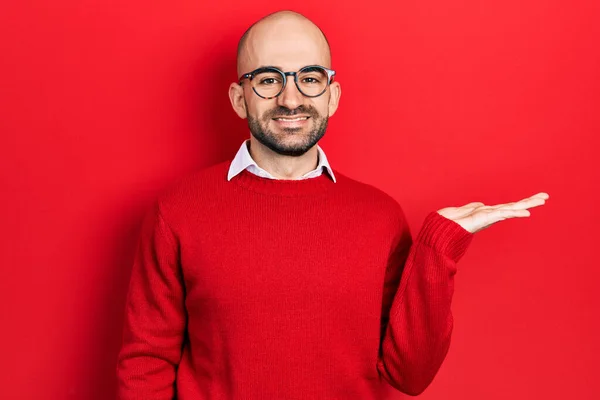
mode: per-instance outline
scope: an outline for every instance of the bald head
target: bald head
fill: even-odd
[[[281,60],[292,52],[301,53],[294,57],[286,57],[290,61],[304,59],[304,65],[317,64],[327,67],[331,67],[331,57],[330,48],[327,38],[320,28],[307,18],[300,14],[292,11],[278,11],[267,16],[254,23],[243,35],[238,43],[237,60],[238,75],[248,72],[252,69],[267,65],[278,66],[284,66],[277,60]]]

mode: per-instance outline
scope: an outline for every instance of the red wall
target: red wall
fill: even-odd
[[[531,218],[506,220],[478,233],[459,266],[453,307],[456,323],[451,350],[436,379],[420,398],[434,400],[600,399],[597,377],[600,352],[598,232],[600,208],[598,155],[600,128],[600,6],[598,1],[373,1],[356,5],[309,0],[287,3],[314,20],[327,33],[333,49],[333,67],[343,88],[341,105],[321,143],[335,169],[387,191],[403,205],[415,235],[427,211],[478,201],[493,204],[515,201],[543,190],[552,196],[545,206],[532,210]],[[103,400],[113,398],[115,361],[120,342],[125,294],[142,215],[160,190],[179,176],[233,156],[248,131],[231,109],[227,96],[228,84],[236,79],[235,54],[236,41],[250,23],[279,7],[268,1],[144,1],[41,0],[4,2],[0,7],[0,209],[0,286],[1,348],[0,399],[62,399]]]

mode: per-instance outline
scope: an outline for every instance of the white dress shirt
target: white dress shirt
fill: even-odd
[[[248,146],[251,139],[247,139],[242,144],[236,155],[230,165],[227,179],[228,181],[245,169],[254,174],[265,178],[274,179],[279,179],[272,176],[270,173],[258,166],[249,153]],[[306,179],[316,177],[321,175],[323,171],[323,166],[327,170],[333,182],[337,182],[324,152],[317,144],[318,156],[318,165],[315,169],[305,174],[297,179]]]

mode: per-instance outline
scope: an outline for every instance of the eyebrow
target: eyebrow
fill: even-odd
[[[283,70],[283,68],[279,66],[271,65],[261,65],[258,67],[254,69],[257,70],[255,69],[268,68],[276,68],[282,70]]]
[[[283,71],[284,70],[281,66],[271,65],[262,65],[254,69],[267,68],[276,68]],[[308,66],[312,66],[321,65],[319,64],[307,64],[301,67],[300,68],[300,69],[304,68]]]

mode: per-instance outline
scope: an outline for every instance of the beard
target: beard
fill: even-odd
[[[316,144],[324,136],[328,122],[328,116],[321,116],[313,106],[307,106],[301,105],[293,110],[280,106],[266,112],[259,118],[254,118],[248,114],[248,125],[252,135],[263,145],[278,154],[289,156],[300,156],[304,154]],[[292,117],[299,114],[305,114],[310,116],[309,121],[312,121],[312,128],[305,134],[300,133],[305,127],[297,128],[282,128],[283,134],[279,136],[267,127],[274,117]],[[299,139],[289,144],[284,138],[289,135],[295,136]]]

